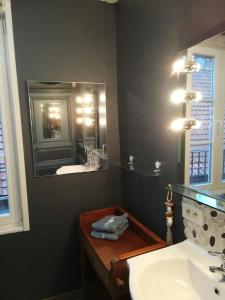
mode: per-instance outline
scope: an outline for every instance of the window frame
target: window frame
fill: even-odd
[[[212,149],[211,158],[211,183],[202,183],[194,185],[195,186],[201,187],[201,189],[205,189],[209,190],[216,189],[221,189],[225,188],[225,182],[222,181],[223,155],[222,147],[223,143],[223,126],[225,103],[225,88],[222,82],[223,75],[223,71],[225,68],[225,49],[209,45],[202,44],[188,49],[187,53],[188,59],[192,59],[192,55],[200,55],[214,57],[214,96],[212,101],[213,105],[212,124],[212,132],[211,145]],[[186,130],[185,137],[185,184],[190,184],[189,179],[190,157],[190,148],[191,144],[190,140],[191,132]],[[192,76],[187,76],[187,89],[192,89]],[[186,104],[186,117],[191,117],[191,104]]]
[[[23,142],[19,97],[15,55],[13,29],[11,7],[11,0],[1,0],[4,17],[0,22],[0,75],[0,108],[2,116],[3,139],[5,152],[8,193],[9,197],[8,201],[10,210],[10,215],[0,217],[0,234],[22,231],[26,231],[30,229],[28,208],[26,179]]]

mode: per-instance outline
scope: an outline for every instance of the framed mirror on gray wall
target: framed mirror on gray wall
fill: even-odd
[[[34,174],[36,177],[53,175],[61,175],[71,173],[80,173],[107,169],[108,165],[107,138],[106,105],[106,85],[102,83],[59,82],[35,81],[27,81],[28,87],[30,110]]]
[[[190,61],[192,59],[201,66],[199,71],[187,76],[186,90],[198,90],[202,95],[202,100],[186,104],[186,117],[196,118],[200,122],[200,127],[186,132],[185,137],[185,184],[198,191],[207,191],[207,195],[214,196],[225,200],[225,87],[224,83],[225,75],[225,33],[223,32],[187,49],[187,55]]]

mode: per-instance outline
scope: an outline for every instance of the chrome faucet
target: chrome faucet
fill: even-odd
[[[225,280],[225,254],[223,253],[218,252],[208,251],[209,254],[213,256],[217,256],[221,257],[222,261],[222,263],[220,267],[211,266],[210,265],[209,270],[214,273],[218,273],[222,275],[223,277],[224,282]]]

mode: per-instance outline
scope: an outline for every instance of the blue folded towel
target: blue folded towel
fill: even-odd
[[[95,230],[91,232],[91,236],[95,238],[111,240],[113,241],[114,239],[114,241],[118,239],[125,231],[128,228],[129,224],[127,220],[127,223],[119,230],[115,233],[111,233],[98,231]]]
[[[115,233],[118,231],[118,227],[119,229],[128,222],[127,219],[128,215],[129,214],[125,213],[121,216],[111,215],[104,217],[91,225],[93,229],[98,231],[111,233]]]

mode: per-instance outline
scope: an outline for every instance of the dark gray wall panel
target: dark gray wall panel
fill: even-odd
[[[148,1],[122,0],[117,7],[117,40],[118,60],[119,116],[121,147],[121,159],[126,162],[130,153],[136,157],[136,163],[144,165],[153,171],[155,160],[164,162],[163,170],[164,174],[159,178],[136,177],[128,172],[123,172],[123,204],[133,212],[139,219],[164,238],[166,233],[165,208],[166,193],[164,189],[167,184],[179,182],[177,157],[178,153],[178,138],[169,128],[171,120],[176,117],[176,108],[170,102],[169,97],[177,82],[176,78],[171,76],[171,65],[179,49],[179,33],[183,23],[183,13],[182,6],[176,0],[166,1]],[[179,200],[176,205],[176,214],[174,227],[175,241],[183,239],[183,229]]]
[[[123,204],[144,223],[164,238],[166,234],[165,207],[166,193],[164,189],[168,183],[183,183],[183,161],[178,163],[178,135],[169,130],[169,124],[177,115],[177,109],[170,102],[170,93],[177,85],[177,79],[171,76],[171,66],[179,51],[185,47],[192,45],[194,41],[198,42],[218,30],[222,28],[225,30],[225,18],[224,14],[225,0],[212,1],[208,0],[173,0],[165,1],[153,0],[149,1],[145,0],[122,0],[117,7],[117,41],[118,75],[119,116],[121,149],[121,161],[127,161],[129,154],[135,155],[137,163],[143,164],[151,170],[154,166],[154,161],[159,160],[164,162],[163,170],[164,174],[159,178],[149,178],[141,176],[135,176],[125,170],[122,175],[123,199]],[[175,242],[184,239],[180,203],[179,199],[175,199],[176,204],[174,208],[174,232]]]
[[[94,0],[12,0],[12,6],[17,64],[24,140],[31,232],[0,236],[1,275],[0,284],[0,300],[38,300],[80,287],[79,253],[78,230],[78,215],[82,211],[109,206],[121,200],[120,176],[120,157],[117,106],[116,59],[115,38],[115,12],[113,6]],[[107,171],[40,178],[34,178],[33,174],[28,99],[26,85],[26,79],[39,80],[50,80],[106,82],[107,86],[107,108],[108,130],[109,170]]]

